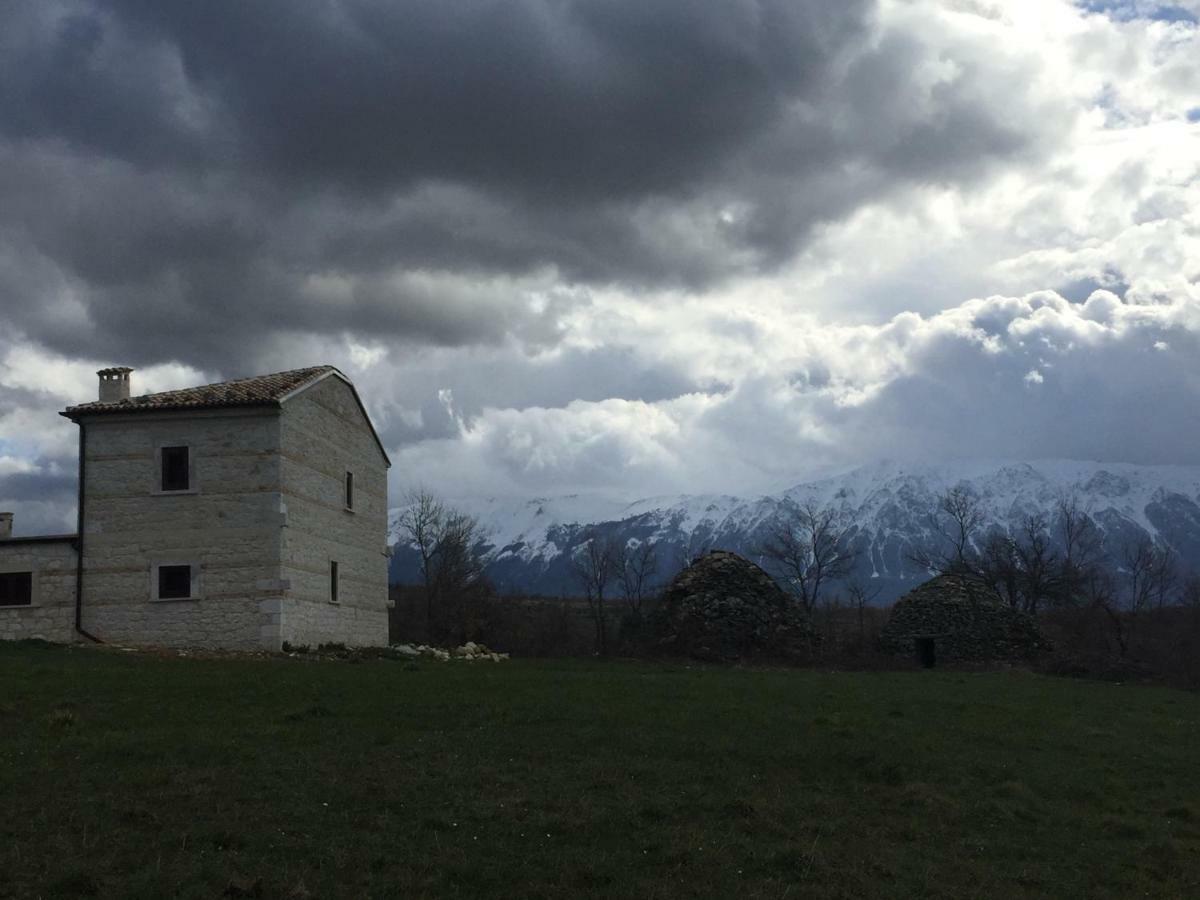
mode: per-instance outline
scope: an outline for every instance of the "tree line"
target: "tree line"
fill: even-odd
[[[1051,513],[1029,512],[1007,529],[988,529],[981,500],[964,484],[941,493],[927,516],[927,539],[909,552],[910,561],[930,574],[961,573],[980,580],[1014,608],[1035,616],[1049,610],[1088,608],[1109,616],[1124,651],[1131,615],[1175,605],[1200,605],[1200,576],[1185,573],[1175,552],[1163,541],[1143,535],[1125,544],[1115,561],[1105,553],[1104,535],[1091,513],[1073,492],[1059,494]],[[856,610],[861,632],[864,613],[879,591],[856,574],[861,550],[854,524],[837,508],[811,500],[786,502],[766,527],[752,554],[809,615],[832,598]],[[426,490],[412,492],[398,522],[401,535],[418,553],[427,633],[435,640],[463,640],[469,631],[471,618],[495,591],[486,576],[486,536],[475,518],[451,508]],[[586,604],[593,628],[595,653],[609,653],[614,618],[625,628],[641,627],[659,592],[676,572],[667,570],[654,540],[620,539],[593,525],[573,549],[568,570]]]
[[[397,521],[399,536],[417,552],[423,599],[423,630],[428,640],[461,642],[469,637],[474,622],[483,616],[496,590],[487,577],[487,536],[477,519],[452,507],[427,490],[417,489],[407,494],[405,506]],[[654,541],[622,542],[600,536],[592,529],[577,546],[569,564],[571,574],[585,600],[595,628],[595,651],[603,655],[609,651],[613,600],[621,601],[624,625],[636,627],[642,620],[647,603],[661,588],[659,555]]]

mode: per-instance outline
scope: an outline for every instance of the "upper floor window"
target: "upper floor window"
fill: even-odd
[[[28,606],[32,604],[32,572],[8,572],[0,574],[0,607],[9,606]]]
[[[345,475],[345,508],[348,510],[354,510],[354,477],[353,473],[348,471]]]
[[[162,492],[183,491],[191,490],[191,478],[190,455],[189,446],[166,446],[161,448],[160,456],[161,470],[161,488]]]

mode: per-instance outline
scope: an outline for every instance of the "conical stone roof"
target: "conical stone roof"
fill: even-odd
[[[936,649],[938,661],[976,661],[1029,659],[1047,645],[1033,617],[1010,606],[982,580],[969,574],[948,573],[939,575],[920,585],[897,601],[879,638],[885,651],[899,655],[916,656],[917,639],[933,639]]]
[[[792,658],[809,653],[815,636],[809,622],[794,600],[784,593],[767,573],[750,561],[732,552],[712,551],[697,559],[675,578],[664,593],[663,603],[665,637],[660,645],[671,652],[707,660],[728,661],[749,658]]]

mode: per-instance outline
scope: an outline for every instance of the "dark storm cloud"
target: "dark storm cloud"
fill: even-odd
[[[6,384],[0,394],[0,418],[24,409],[54,409],[59,402],[59,398],[50,392],[14,386]],[[0,454],[3,450],[3,444],[0,444]],[[16,436],[5,436],[11,438]]]
[[[738,3],[729,4],[602,2],[340,3],[242,2],[178,3],[126,0],[108,5],[126,29],[177,48],[189,81],[201,96],[212,99],[234,125],[240,158],[273,174],[378,189],[430,178],[477,183],[561,203],[564,196],[602,198],[679,190],[776,117],[780,103],[815,89],[831,59],[861,32],[866,4]],[[97,16],[83,32],[100,28]]]
[[[711,3],[618,0],[443,3],[112,0],[106,3],[30,0],[5,5],[0,25],[0,320],[57,351],[141,364],[174,358],[211,370],[245,372],[271,338],[284,334],[342,334],[437,344],[553,343],[575,295],[533,301],[530,280],[547,271],[567,286],[702,287],[724,278],[767,270],[789,259],[812,228],[909,183],[968,183],[995,162],[1027,152],[1025,85],[1011,83],[1005,103],[991,103],[980,93],[989,80],[964,50],[954,77],[931,83],[920,67],[934,53],[917,32],[881,34],[870,4],[769,0]]]
[[[75,477],[71,475],[28,473],[0,477],[0,509],[14,511],[13,534],[19,536],[74,533],[76,529],[75,513],[77,496]]]
[[[66,471],[17,473],[4,476],[2,483],[2,491],[4,500],[25,501],[65,504],[69,506],[75,502],[77,487],[76,473],[72,468]]]

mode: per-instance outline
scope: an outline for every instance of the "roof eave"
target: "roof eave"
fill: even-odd
[[[261,401],[246,401],[223,404],[214,403],[194,404],[182,404],[158,406],[102,407],[89,408],[85,407],[72,407],[59,412],[59,415],[76,422],[85,417],[92,416],[105,416],[127,414],[145,415],[156,413],[189,412],[211,410],[236,409],[279,408],[282,404],[277,400],[265,400]]]
[[[44,535],[22,536],[4,538],[0,539],[0,546],[4,546],[16,544],[55,543],[60,543],[75,542],[78,538],[78,534],[58,534],[56,535]]]

